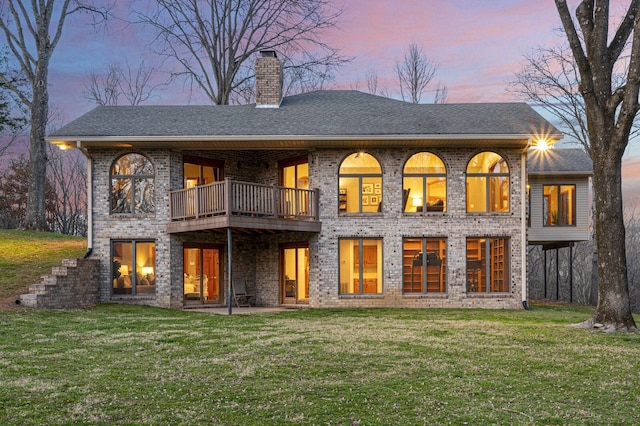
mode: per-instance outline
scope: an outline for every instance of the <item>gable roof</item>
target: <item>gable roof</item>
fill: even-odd
[[[559,149],[554,148],[542,151],[533,150],[529,153],[527,166],[529,175],[535,176],[558,175],[591,176],[593,173],[593,167],[591,159],[587,153],[581,149]]]
[[[283,98],[280,108],[258,108],[254,105],[202,106],[99,106],[54,132],[46,139],[52,142],[61,141],[94,143],[113,141],[147,142],[178,141],[189,142],[247,140],[295,141],[366,140],[481,140],[485,139],[526,140],[536,134],[546,133],[553,139],[560,139],[560,132],[525,103],[427,104],[414,104],[350,90],[322,90]]]

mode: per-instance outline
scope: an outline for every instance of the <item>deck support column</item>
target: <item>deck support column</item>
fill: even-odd
[[[233,299],[232,276],[233,278],[232,271],[232,232],[230,226],[227,229],[227,245],[228,267],[228,314],[231,315],[233,307]]]

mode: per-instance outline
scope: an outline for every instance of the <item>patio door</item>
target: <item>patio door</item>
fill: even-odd
[[[295,244],[287,244],[281,246],[281,286],[282,304],[291,304],[308,303],[309,299],[309,252],[308,243],[299,243]]]
[[[220,262],[222,249],[220,247],[211,245],[189,245],[185,244],[183,251],[184,258],[183,277],[183,296],[185,304],[221,303],[222,295],[220,277]]]

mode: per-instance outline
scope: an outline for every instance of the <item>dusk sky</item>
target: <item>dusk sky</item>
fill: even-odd
[[[553,1],[505,0],[344,0],[346,8],[341,20],[340,31],[327,35],[328,43],[341,49],[342,54],[355,59],[339,71],[336,81],[325,88],[338,88],[367,90],[366,75],[374,71],[378,76],[380,86],[396,94],[394,67],[412,41],[422,46],[426,55],[439,65],[435,80],[447,86],[449,103],[520,101],[506,89],[523,63],[523,55],[540,46],[551,46],[564,40],[558,30],[560,23]],[[147,63],[160,63],[147,49],[150,35],[145,29],[113,20],[106,30],[97,32],[74,19],[67,23],[64,34],[51,62],[50,85],[50,103],[62,113],[62,122],[66,123],[94,107],[83,96],[83,86],[87,83],[90,71],[103,72],[109,64],[127,61],[135,67],[143,57]],[[640,193],[640,141],[634,141],[625,159],[623,174],[626,197],[630,199]],[[160,91],[148,104],[187,104],[189,93],[178,83],[172,89]],[[622,16],[628,1],[612,1],[612,15]],[[121,16],[126,14],[126,2],[118,2]],[[205,103],[205,99],[195,97],[190,103]],[[573,10],[579,1],[568,0]]]

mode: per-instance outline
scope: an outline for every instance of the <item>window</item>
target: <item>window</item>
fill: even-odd
[[[309,198],[309,170],[308,157],[304,155],[279,162],[280,181],[280,185],[286,188],[284,191],[284,195],[281,199],[281,210],[285,213],[285,217],[294,217],[298,215],[306,216],[310,213]]]
[[[341,239],[339,245],[340,249],[339,256],[339,260],[340,268],[339,272],[340,286],[340,294],[371,294],[382,293],[382,240],[378,239]]]
[[[382,171],[379,163],[374,157],[369,154],[360,152],[351,155],[342,162],[339,172],[339,211],[348,213],[375,212],[380,212],[382,208]]]
[[[470,293],[492,293],[499,292],[504,293],[509,291],[508,238],[488,238],[467,238],[467,258],[466,262],[467,276],[467,291]]]
[[[491,152],[482,152],[473,157],[468,164],[466,172],[466,194],[467,212],[509,212],[509,169],[505,160],[498,154]]]
[[[113,285],[112,289],[114,295],[142,295],[155,293],[155,243],[148,241],[114,241],[112,244],[112,279]]]
[[[575,193],[576,189],[575,185],[543,185],[543,194],[544,198],[543,211],[544,216],[543,220],[544,226],[575,226]]]
[[[288,188],[309,189],[309,171],[308,156],[302,156],[282,161],[279,163],[280,175],[280,185]]]
[[[404,212],[441,212],[446,211],[446,169],[442,160],[437,156],[431,153],[425,152],[421,152],[414,155],[408,159],[404,167],[403,174],[403,206]]]
[[[223,163],[215,160],[189,156],[184,155],[183,161],[184,188],[191,188],[197,185],[209,184],[223,180]]]
[[[446,292],[446,275],[445,271],[446,249],[446,240],[439,238],[405,238],[403,241],[403,293],[442,293]]]
[[[117,159],[112,166],[110,175],[111,189],[111,213],[116,214],[121,213],[142,214],[155,212],[154,170],[152,164],[147,157],[136,153],[130,153],[122,156]]]

